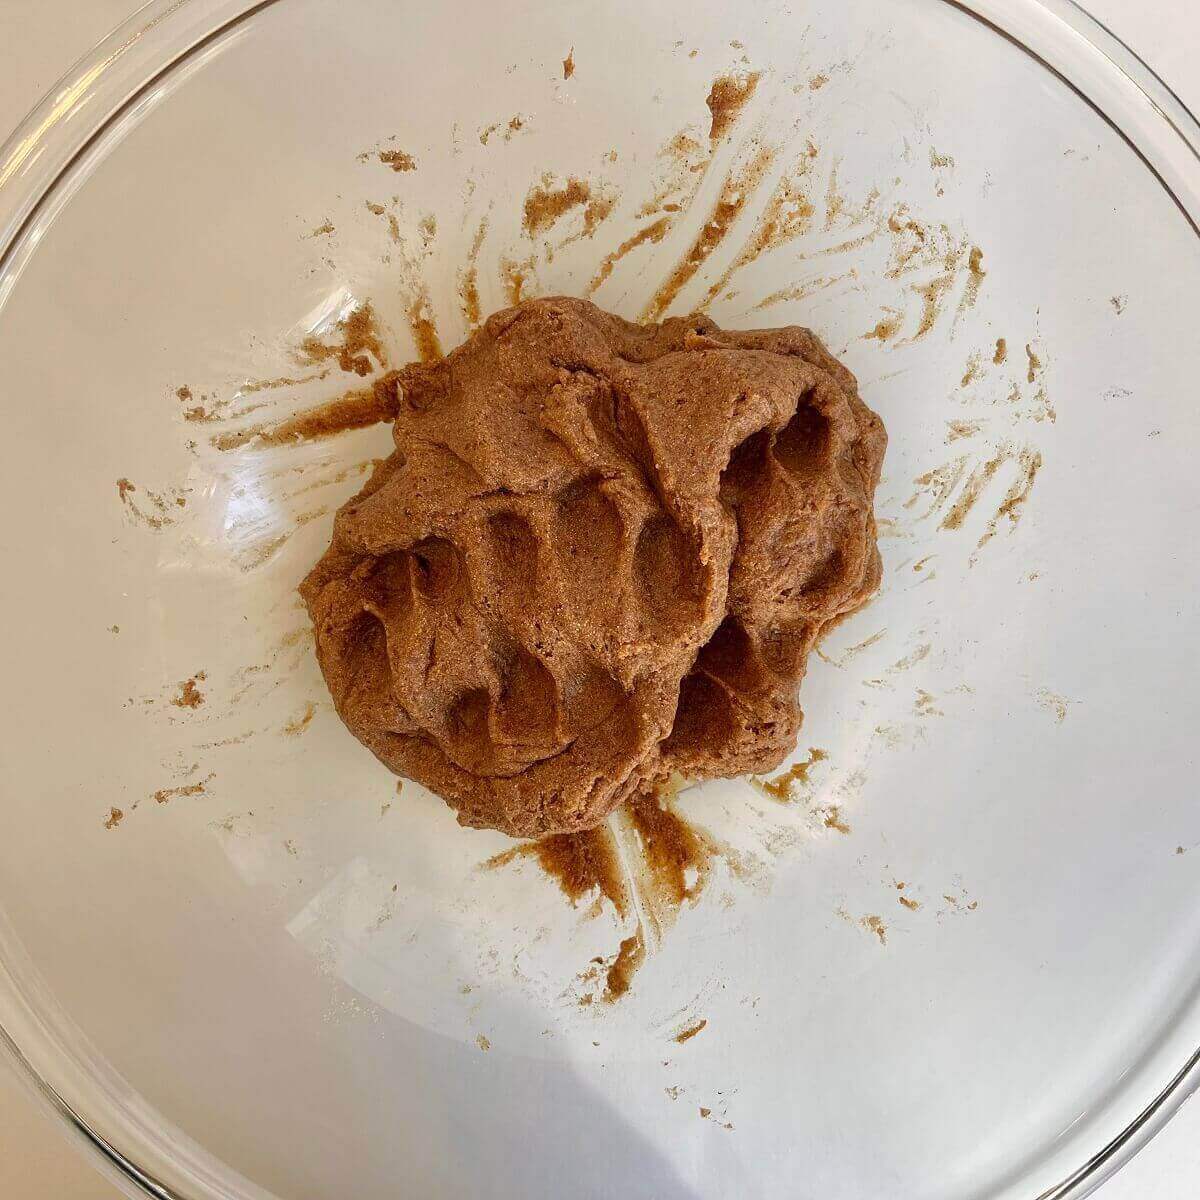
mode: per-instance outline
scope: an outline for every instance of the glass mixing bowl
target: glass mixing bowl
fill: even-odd
[[[84,60],[0,151],[0,357],[10,429],[3,442],[6,835],[0,841],[0,1026],[28,1077],[134,1194],[199,1199],[531,1195],[950,1200],[1083,1196],[1150,1136],[1197,1083],[1200,1036],[1200,809],[1194,799],[1200,573],[1195,553],[1200,181],[1197,122],[1129,51],[1064,0],[966,0],[420,5],[381,0],[157,0]],[[589,896],[573,907],[530,857],[487,868],[507,839],[460,829],[439,799],[393,779],[340,727],[321,683],[295,589],[388,433],[381,424],[293,442],[250,435],[335,398],[515,298],[580,293],[628,317],[703,308],[724,325],[810,324],[851,367],[892,435],[878,502],[886,577],[878,599],[826,639],[804,685],[805,722],[785,803],[751,780],[704,784],[677,797],[679,815],[723,848],[617,1004],[595,990],[631,920]],[[338,356],[339,322],[369,301],[380,342]],[[730,103],[714,130],[706,100],[722,75]]]

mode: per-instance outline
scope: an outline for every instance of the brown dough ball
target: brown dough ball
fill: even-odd
[[[395,451],[336,516],[332,545],[300,587],[316,630],[318,658],[339,713],[351,732],[392,769],[442,794],[463,823],[528,837],[592,828],[632,793],[678,772],[695,779],[770,770],[792,750],[802,715],[796,697],[808,653],[824,626],[863,603],[878,586],[880,571],[872,503],[887,439],[881,422],[859,399],[855,379],[807,329],[723,331],[704,316],[636,326],[577,298],[534,299],[493,315],[477,333],[440,363],[408,366],[396,376]]]

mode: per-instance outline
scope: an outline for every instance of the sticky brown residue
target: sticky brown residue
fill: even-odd
[[[917,331],[911,340],[918,341],[931,331],[940,316],[944,299],[955,278],[951,272],[936,277],[923,285],[917,286],[913,289],[922,301],[922,315]]]
[[[180,689],[179,694],[171,700],[172,705],[181,708],[195,709],[204,703],[204,697],[197,686],[198,681],[203,682],[206,678],[205,672],[199,672],[193,677],[189,678],[179,685]]]
[[[1007,447],[1003,447],[985,463],[976,465],[967,478],[957,498],[941,521],[939,528],[946,530],[954,530],[960,528],[982,492],[1004,462],[1008,460],[1010,453]]]
[[[530,281],[530,276],[534,263],[532,258],[519,262],[504,257],[500,263],[501,281],[508,303],[514,306],[531,297],[525,293]]]
[[[852,269],[840,275],[820,277],[804,284],[791,286],[769,294],[753,306],[756,311],[765,309],[780,303],[805,300],[822,291],[848,280],[858,278],[857,269]]]
[[[829,83],[829,76],[824,73],[817,73],[808,80],[808,89],[811,91],[818,91]]]
[[[336,331],[341,337],[340,344],[328,345],[312,334],[301,342],[299,358],[306,364],[317,365],[328,360],[335,360],[341,370],[363,376],[371,373],[374,368],[369,355],[381,366],[387,366],[387,359],[377,332],[373,308],[370,302],[365,302],[336,324]]]
[[[829,756],[825,750],[818,748],[811,748],[806,759],[795,764],[780,775],[772,779],[752,779],[756,787],[762,792],[783,803],[789,803],[795,799],[795,788],[797,784],[804,785],[808,783],[811,769],[818,763],[826,760]]]
[[[939,169],[953,168],[955,164],[955,160],[953,156],[940,154],[931,146],[929,153],[930,168]]]
[[[956,317],[960,317],[965,312],[974,307],[977,301],[983,281],[987,273],[982,264],[983,260],[983,251],[977,246],[972,246],[969,252],[967,266],[968,274],[966,284],[956,312]]]
[[[126,504],[129,493],[137,491],[136,487],[131,481],[123,477],[117,480],[116,485],[121,502]]]
[[[920,902],[902,895],[898,897],[900,904],[911,911],[917,911],[921,907]]]
[[[526,196],[523,209],[523,227],[528,236],[533,237],[546,230],[572,209],[587,205],[592,198],[591,186],[585,181],[572,177],[561,185],[555,185],[552,174],[546,173],[540,183],[532,186]]]
[[[115,807],[111,807],[108,814],[103,823],[105,830],[111,830],[117,827],[124,818],[124,812],[119,808]]]
[[[1027,382],[1032,384],[1036,381],[1037,376],[1043,365],[1042,360],[1033,348],[1031,344],[1027,343],[1025,349],[1028,363],[1027,372]]]
[[[418,360],[425,363],[435,362],[443,357],[440,341],[433,314],[432,304],[427,289],[422,285],[414,289],[414,293],[406,308],[406,317],[415,343]]]
[[[193,784],[161,789],[154,792],[151,798],[159,804],[165,804],[175,798],[184,798],[204,794],[208,783],[215,777],[211,773],[206,779]]]
[[[836,805],[831,805],[824,814],[823,821],[824,826],[842,834],[847,835],[852,832],[851,827],[842,819],[840,807]]]
[[[662,241],[671,227],[672,221],[670,216],[660,218],[628,238],[614,251],[605,256],[595,274],[585,290],[585,295],[592,296],[611,275],[616,265],[632,250],[646,243],[656,244]]]
[[[951,443],[957,440],[973,436],[980,432],[981,426],[980,422],[976,421],[952,420],[947,423],[947,443]]]
[[[341,397],[276,423],[260,425],[217,435],[212,438],[212,445],[219,450],[226,451],[238,449],[252,442],[264,448],[307,443],[322,440],[353,430],[394,419],[399,409],[395,386],[396,374],[392,373],[374,382],[372,386],[347,392]]]
[[[732,168],[726,178],[708,219],[679,264],[659,287],[642,312],[642,321],[658,321],[680,292],[723,241],[774,158],[775,150],[762,145],[751,160],[743,166]]]
[[[693,902],[704,887],[714,848],[703,836],[675,813],[668,798],[657,794],[639,794],[627,804],[626,811],[629,821],[639,838],[652,898],[670,909],[680,907],[685,901]],[[695,879],[689,883],[688,874],[695,871]]]
[[[283,727],[283,734],[291,736],[297,736],[306,730],[315,716],[316,706],[313,702],[309,701],[300,715],[289,720]]]
[[[332,234],[335,232],[335,227],[330,219],[326,218],[323,223],[311,230],[307,237],[312,238]]]
[[[415,158],[409,153],[402,150],[385,150],[377,152],[379,162],[389,167],[396,173],[416,170],[417,165]]]
[[[747,74],[721,76],[713,81],[706,103],[711,113],[710,141],[714,143],[722,139],[737,120],[742,110],[755,93],[762,72],[752,72]]]
[[[882,946],[887,944],[887,928],[881,917],[877,915],[870,915],[862,918],[860,923],[863,928],[876,936]]]
[[[960,381],[960,387],[964,388],[968,386],[979,376],[982,365],[982,356],[977,353],[973,353],[969,358],[963,375]]]
[[[1006,361],[1008,352],[1006,339],[1002,337],[997,339],[992,361],[996,365],[1001,365]]]
[[[619,999],[629,991],[632,984],[633,977],[644,961],[646,953],[645,940],[640,926],[633,934],[621,941],[618,953],[614,961],[607,971],[606,980],[605,1000],[611,1003]]]
[[[901,328],[903,320],[903,313],[897,310],[888,308],[886,316],[879,320],[873,329],[862,335],[863,340],[877,340],[884,343],[894,338]]]
[[[469,329],[473,331],[478,328],[482,320],[482,312],[478,281],[478,261],[481,249],[488,230],[488,221],[486,217],[481,220],[475,232],[460,279],[458,292],[460,301],[460,308]]]
[[[800,182],[808,170],[810,161],[806,157],[798,174],[789,174],[780,179],[745,244],[733,262],[710,288],[705,298],[705,303],[711,302],[725,287],[738,271],[757,260],[764,252],[784,245],[808,231],[815,210]]]
[[[1018,475],[1007,491],[998,509],[989,522],[977,545],[977,549],[983,547],[999,530],[1002,521],[1008,520],[1010,529],[1015,528],[1020,520],[1023,508],[1028,499],[1043,461],[1040,451],[1026,447],[1018,455]]]
[[[259,380],[252,380],[243,382],[238,389],[239,393],[245,395],[256,393],[261,391],[301,385],[326,378],[329,373],[329,368],[314,373],[298,377],[282,376]]]
[[[491,1047],[491,1042],[484,1034],[480,1033],[476,1037],[475,1041],[479,1049],[484,1052],[490,1051]]]
[[[570,79],[575,72],[574,48],[572,46],[567,55],[562,61],[563,75],[564,80]]]
[[[630,898],[621,867],[614,838],[606,825],[578,833],[556,835],[510,849],[487,860],[484,865],[485,869],[496,869],[519,859],[533,858],[544,873],[556,882],[565,896],[575,905],[594,892],[610,901],[619,915],[624,916],[628,911]]]
[[[700,1033],[707,1025],[707,1019],[702,1019],[688,1027],[676,1035],[674,1039],[676,1042],[681,1044],[685,1043]]]

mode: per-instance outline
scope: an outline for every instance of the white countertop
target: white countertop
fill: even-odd
[[[0,141],[75,59],[139,6],[141,0],[0,0]],[[70,1144],[54,1122],[37,1108],[7,1066],[0,1063],[0,1196],[8,1200],[118,1200],[119,1195]],[[1194,111],[1200,111],[1200,5],[1195,0],[1084,0],[1087,7],[1151,63]],[[1142,1154],[1097,1193],[1101,1200],[1193,1200],[1200,1192],[1200,1101],[1192,1101]]]

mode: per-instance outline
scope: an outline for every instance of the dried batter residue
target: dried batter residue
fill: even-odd
[[[840,806],[832,805],[823,813],[823,823],[826,827],[847,835],[852,832],[851,827],[842,819]]]
[[[594,893],[609,900],[619,915],[624,916],[629,909],[630,895],[621,866],[613,834],[606,825],[578,833],[556,835],[531,843],[520,845],[493,857],[484,864],[486,869],[497,869],[518,859],[533,858],[548,876],[555,880],[563,893],[574,905]]]
[[[298,377],[282,376],[259,380],[251,380],[243,382],[238,390],[241,395],[248,395],[261,391],[302,385],[310,382],[322,380],[329,375],[329,367],[316,372]]]
[[[500,265],[501,281],[508,303],[514,306],[531,297],[526,291],[530,283],[535,260],[531,257],[520,262],[507,258],[501,258]]]
[[[377,156],[380,163],[390,167],[395,172],[408,172],[416,169],[417,163],[413,155],[402,150],[386,150],[378,152]]]
[[[737,120],[742,110],[755,93],[762,72],[751,72],[746,74],[721,76],[713,81],[706,103],[711,113],[710,140],[715,143],[723,138]]]
[[[900,904],[911,911],[918,911],[921,907],[920,902],[902,895],[898,897]]]
[[[161,789],[154,792],[152,798],[159,804],[164,804],[175,798],[189,797],[205,793],[207,784],[214,778],[214,774],[210,773],[205,779],[193,784]]]
[[[796,784],[807,785],[812,768],[818,763],[828,759],[827,751],[819,748],[811,748],[806,759],[795,764],[780,775],[770,780],[752,777],[752,781],[758,790],[778,801],[790,804],[796,797]]]
[[[642,321],[658,321],[680,292],[722,242],[776,156],[773,148],[761,145],[751,160],[743,166],[735,166],[728,174],[708,219],[679,264],[659,287],[641,312]]]
[[[532,186],[526,196],[524,203],[523,229],[531,238],[551,226],[571,209],[586,205],[591,198],[591,189],[588,183],[573,177],[564,184],[555,186],[552,174],[546,172],[540,183]]]
[[[330,219],[326,218],[323,223],[311,230],[307,237],[312,238],[331,234],[335,232],[335,227]]]
[[[316,706],[313,702],[309,701],[300,715],[288,721],[283,728],[284,735],[297,736],[306,730],[315,716]]]
[[[737,272],[754,261],[766,251],[780,247],[809,231],[815,210],[801,184],[810,167],[811,159],[803,157],[798,171],[789,173],[779,180],[747,241],[733,262],[711,287],[705,298],[705,303],[710,302],[722,291]]]
[[[373,356],[378,366],[387,366],[387,359],[376,329],[374,312],[370,302],[365,302],[336,324],[335,330],[341,337],[340,343],[328,345],[312,334],[302,341],[299,355],[300,361],[308,365],[316,365],[331,359],[336,360],[341,370],[363,376],[371,373],[376,368],[368,355]]]
[[[179,694],[171,700],[172,705],[181,708],[195,709],[204,703],[204,697],[197,686],[197,682],[203,682],[206,678],[206,673],[202,671],[179,685],[180,689]]]
[[[119,808],[115,807],[111,807],[108,815],[103,823],[106,830],[111,830],[117,827],[124,817],[124,812]]]
[[[394,420],[398,410],[395,386],[396,374],[392,373],[376,381],[372,386],[347,392],[343,396],[275,423],[259,425],[217,435],[212,438],[212,446],[223,451],[235,450],[253,442],[263,448],[319,441],[352,430]]]
[[[596,194],[588,182],[572,177],[562,184],[556,183],[552,174],[548,172],[543,175],[541,182],[532,186],[526,196],[523,209],[523,227],[527,235],[532,238],[548,230],[573,209],[582,209],[583,225],[581,232],[569,239],[564,245],[583,237],[592,237],[597,226],[611,214],[616,202],[616,196]]]
[[[1002,337],[997,339],[992,361],[996,365],[1001,365],[1006,361],[1008,352],[1006,339]]]
[[[873,339],[882,342],[888,341],[895,337],[902,325],[904,315],[902,311],[885,306],[887,315],[880,319],[873,329],[862,335],[864,341]]]
[[[137,491],[136,487],[131,481],[123,477],[116,482],[116,485],[120,499],[124,504],[127,500],[129,493]]]
[[[486,1052],[491,1050],[491,1041],[483,1034],[481,1033],[477,1035],[476,1040],[477,1045],[480,1050]]]
[[[1057,723],[1061,724],[1065,719],[1069,710],[1070,701],[1047,688],[1043,687],[1038,690],[1036,697],[1039,704],[1054,715]]]
[[[715,848],[708,839],[682,819],[674,810],[667,794],[637,795],[626,807],[626,815],[640,842],[645,870],[649,884],[649,897],[669,912],[677,909],[685,902],[694,902],[704,887]]]
[[[1043,364],[1041,359],[1030,343],[1027,343],[1025,348],[1028,363],[1027,374],[1027,382],[1032,384],[1036,381],[1038,374],[1042,368]]]
[[[606,980],[605,1001],[614,1002],[629,991],[635,974],[645,960],[646,950],[643,932],[640,925],[634,933],[621,941],[617,956],[607,972]]]
[[[960,387],[964,388],[969,386],[979,375],[982,367],[982,356],[978,353],[972,353],[969,358],[963,375],[960,381]]]
[[[1010,530],[1017,526],[1043,462],[1041,452],[1031,447],[1020,450],[1017,459],[1018,473],[997,510],[977,544],[977,549],[983,547],[999,530],[1001,522],[1007,518]]]
[[[980,421],[972,421],[952,420],[947,423],[947,443],[951,443],[957,440],[974,436],[980,432],[981,426]]]
[[[564,59],[562,63],[564,80],[571,78],[575,72],[574,48],[572,46],[568,54]]]
[[[886,945],[887,941],[887,928],[881,917],[877,915],[869,915],[861,919],[860,923],[863,928],[877,937],[881,945]]]
[[[482,318],[481,302],[478,284],[478,261],[480,252],[488,230],[488,221],[486,217],[480,221],[469,249],[465,266],[460,277],[459,288],[460,308],[469,329],[473,331],[481,324]]]
[[[627,239],[614,251],[605,256],[595,274],[585,290],[587,296],[592,296],[609,277],[617,264],[632,250],[646,243],[657,244],[665,237],[671,226],[671,217],[662,217],[639,231]]]
[[[685,1043],[700,1033],[707,1025],[707,1019],[702,1019],[688,1027],[676,1035],[674,1039],[677,1043]]]
[[[968,477],[957,498],[943,518],[939,527],[944,530],[954,530],[960,528],[981,494],[1003,463],[1011,458],[1011,450],[1007,447],[1002,447],[995,455],[984,463],[975,466]]]
[[[858,278],[858,271],[853,268],[841,275],[820,277],[804,284],[790,286],[772,293],[756,303],[753,308],[756,312],[780,303],[808,299],[820,292],[845,281]]]
[[[413,289],[413,294],[406,308],[406,317],[415,343],[418,359],[424,363],[434,362],[443,357],[440,341],[434,318],[432,304],[427,289],[422,284]]]

